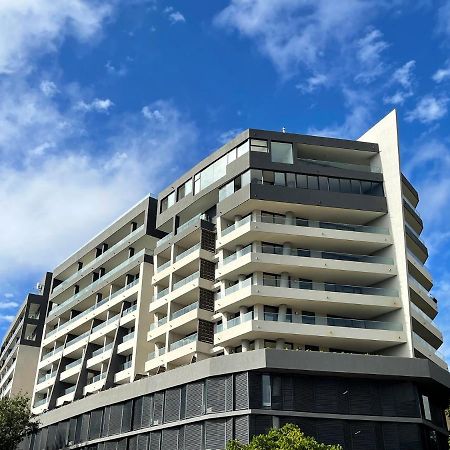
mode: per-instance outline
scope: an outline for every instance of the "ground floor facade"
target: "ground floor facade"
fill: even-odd
[[[51,449],[128,450],[223,450],[228,440],[235,439],[245,443],[254,435],[288,423],[297,424],[306,433],[325,443],[340,443],[345,450],[442,450],[447,449],[447,435],[444,413],[450,390],[450,374],[431,362],[423,359],[266,349],[224,356],[202,361],[99,393],[41,415],[40,432],[22,445],[29,450]]]

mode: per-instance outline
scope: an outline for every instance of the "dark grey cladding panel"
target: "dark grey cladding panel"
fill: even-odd
[[[379,151],[378,144],[359,141],[317,136],[292,133],[286,133],[273,131],[254,129],[249,129],[249,136],[253,138],[285,142],[300,143],[312,145],[331,147],[354,150],[358,150],[377,153]]]
[[[405,174],[401,174],[401,179],[402,181],[412,193],[416,199],[418,201],[419,201],[419,197],[418,193],[414,187],[410,182],[404,175]]]
[[[272,162],[270,153],[250,152],[250,165],[252,169],[258,169],[285,172],[311,174],[343,178],[352,178],[364,180],[376,181],[383,182],[383,174],[381,173],[364,172],[339,168],[328,166],[321,166],[301,161],[302,160],[295,159],[293,164],[280,163]]]
[[[340,375],[344,376],[393,379],[426,383],[443,396],[448,396],[450,391],[450,373],[428,360],[415,358],[406,358],[298,351],[292,352],[282,350],[264,349],[212,358],[179,368],[90,396],[41,415],[40,420],[44,427],[94,409],[109,405],[113,402],[120,402],[143,395],[154,393],[155,413],[153,418],[162,423],[163,394],[162,390],[202,380],[208,377],[238,374],[244,371],[264,371],[319,375]],[[248,385],[244,382],[234,383],[235,397],[240,398],[238,390],[245,392]],[[309,391],[305,389],[304,398],[296,400],[307,404]],[[240,404],[242,409],[246,409],[245,397]],[[107,420],[105,424],[111,424],[112,420]],[[142,417],[149,417],[148,412]]]
[[[249,199],[254,199],[287,203],[329,207],[346,209],[378,212],[383,213],[387,213],[387,203],[385,197],[380,197],[356,194],[349,194],[301,189],[297,189],[280,186],[253,184],[249,184],[224,200],[219,203],[219,214],[223,215],[232,210]]]
[[[424,254],[428,257],[428,252],[427,248],[408,227],[405,227],[405,230],[408,237],[421,249]]]

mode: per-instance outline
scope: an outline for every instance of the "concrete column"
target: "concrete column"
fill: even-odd
[[[292,244],[288,242],[287,242],[283,244],[283,255],[291,255]]]
[[[276,349],[283,349],[284,347],[284,343],[285,343],[284,339],[277,339],[276,344]]]
[[[241,342],[242,348],[242,352],[250,351],[249,350],[249,341],[247,340],[242,340]]]
[[[259,338],[255,340],[255,350],[264,349],[264,340]]]
[[[279,308],[279,312],[278,321],[284,322],[286,321],[287,307],[286,305],[280,305]]]
[[[241,306],[239,309],[239,311],[241,319],[242,319],[243,316],[248,312],[248,308],[244,306]]]
[[[253,284],[261,286],[263,285],[263,272],[255,272],[253,275]]]
[[[252,213],[252,221],[258,222],[259,220],[260,222],[261,212],[260,210],[259,210],[254,210]]]
[[[254,305],[254,319],[257,320],[264,320],[264,306],[261,304],[256,304],[258,305]]]
[[[286,219],[285,223],[288,225],[295,225],[295,221],[296,217],[294,213],[290,211],[286,212]]]
[[[282,272],[281,275],[280,283],[280,287],[284,287],[288,288],[289,286],[289,274],[286,272]]]
[[[242,221],[242,216],[238,215],[237,214],[234,218],[234,222],[236,223],[240,221],[241,219]]]
[[[262,243],[259,241],[257,241],[252,243],[252,252],[261,252],[262,248]]]

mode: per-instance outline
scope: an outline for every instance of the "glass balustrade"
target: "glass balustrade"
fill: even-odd
[[[120,314],[118,314],[116,315],[102,323],[98,325],[92,329],[92,334],[93,334],[98,331],[110,324],[119,320],[120,318]]]
[[[126,315],[131,313],[135,311],[136,311],[137,307],[137,304],[135,304],[131,306],[123,311],[123,316],[127,316]]]
[[[132,339],[133,339],[133,338],[135,334],[136,333],[132,332],[127,334],[123,337],[122,343],[124,343]]]
[[[159,351],[153,351],[148,354],[148,360],[151,360],[157,358],[155,357],[163,356],[166,352],[165,353],[165,348],[160,348]]]
[[[74,386],[71,386],[67,388],[63,391],[65,396],[66,395],[67,395],[74,392],[76,388],[76,385],[72,385]]]
[[[62,345],[54,349],[48,353],[47,353],[42,357],[42,361],[49,358],[55,354],[63,350],[64,346],[65,345]]]
[[[120,371],[125,370],[131,367],[132,366],[132,362],[131,360],[129,361],[124,362],[126,363],[121,364],[120,369]]]
[[[165,236],[159,240],[157,241],[156,246],[157,247],[162,245],[168,241],[173,235],[172,231]]]
[[[70,304],[72,308],[75,304],[82,300],[86,294],[91,294],[93,290],[103,282],[110,280],[113,275],[115,275],[128,266],[146,254],[153,254],[152,250],[144,249],[132,257],[120,264],[100,278],[92,283],[88,286],[67,300],[60,304],[54,307],[50,311],[50,315],[54,316],[56,313],[61,311],[69,306]],[[78,302],[73,303],[76,299]],[[129,288],[130,287],[126,287],[122,289]],[[117,292],[113,294],[118,295]]]
[[[34,407],[36,408],[43,405],[47,403],[49,399],[47,398],[49,397],[38,400],[34,403]]]
[[[156,268],[157,273],[161,272],[167,268],[171,265],[171,261],[170,260],[160,266]]]
[[[158,321],[151,324],[150,323],[149,331],[151,331],[163,325],[167,322],[167,317],[164,317],[158,320]]]
[[[49,373],[47,373],[43,375],[38,378],[38,384],[43,383],[43,382],[56,376],[56,370]]]
[[[98,349],[93,352],[91,358],[93,358],[106,352],[112,349],[113,347],[113,343],[111,343]]]
[[[197,333],[191,335],[179,340],[174,342],[169,345],[169,351],[172,351],[189,344],[196,341],[197,339]]]
[[[431,325],[435,327],[436,327],[435,323],[434,323],[432,318],[431,318],[424,312],[418,307],[414,304],[415,303],[410,302],[410,306],[412,311],[413,311],[417,314],[424,320]]]
[[[68,370],[81,364],[82,362],[82,358],[80,358],[66,365],[65,369],[63,370]]]
[[[413,337],[414,343],[423,348],[427,351],[435,355],[444,361],[445,361],[445,359],[444,355],[425,340],[418,335],[414,332],[413,333]]]
[[[176,262],[184,258],[195,251],[200,249],[200,243],[199,243],[184,251],[180,254],[175,257],[175,260]]]
[[[389,229],[385,227],[362,225],[339,223],[334,222],[318,221],[299,218],[290,218],[283,216],[272,214],[262,214],[252,218],[250,215],[230,226],[221,232],[223,237],[232,231],[250,222],[261,223],[269,223],[283,225],[289,225],[314,228],[332,229],[344,231],[348,231],[389,235]]]
[[[80,270],[69,277],[53,289],[53,295],[64,289],[62,288],[69,286],[73,280],[77,278],[81,274],[88,275],[88,269],[105,259],[105,257],[112,254],[119,246],[128,241],[144,229],[144,225],[142,225],[129,234],[124,238],[115,244],[110,247],[103,253],[92,261],[82,267]]]
[[[403,198],[402,196],[404,202],[409,205],[411,209],[413,209],[415,213],[416,213],[418,217],[421,217],[419,212],[417,211],[415,206],[413,206],[413,205],[407,198],[403,196]]]
[[[235,260],[238,258],[250,253],[252,250],[252,246],[251,244],[224,258],[222,262],[222,266],[226,265]]]
[[[90,332],[88,331],[73,339],[66,344],[66,349],[70,347],[84,339],[88,337]]]
[[[106,372],[99,374],[90,379],[90,381],[88,381],[88,384],[92,384],[97,382],[105,378],[106,376]]]
[[[175,283],[174,282],[173,289],[174,290],[178,289],[192,281],[196,280],[199,276],[199,271],[197,271],[189,276]]]
[[[171,314],[170,319],[173,320],[193,310],[198,308],[198,302],[193,303]]]
[[[169,294],[169,289],[170,291],[169,287],[168,287],[164,289],[158,292],[157,291],[156,298],[157,299],[159,299],[163,297],[168,294]]]
[[[216,333],[218,333],[226,329],[232,328],[236,326],[251,320],[253,320],[253,312],[251,311],[241,315],[240,315],[221,324],[216,325]]]
[[[307,158],[298,158],[298,160],[304,162],[316,165],[352,170],[373,173],[380,173],[381,169],[378,167],[372,167],[368,165],[354,164],[334,161],[320,160],[311,159]]]

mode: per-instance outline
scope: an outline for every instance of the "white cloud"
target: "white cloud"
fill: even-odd
[[[164,13],[167,14],[168,17],[171,23],[174,24],[181,22],[186,22],[186,20],[182,13],[174,9],[173,7],[169,6],[164,9]]]
[[[435,82],[440,83],[450,78],[450,61],[447,61],[446,65],[443,67],[439,69],[433,74],[432,78]]]
[[[428,95],[420,99],[415,108],[407,113],[405,119],[409,122],[418,121],[424,124],[428,124],[435,121],[439,120],[447,114],[447,105],[450,98],[444,97],[435,97],[431,95]]]
[[[304,93],[312,93],[318,89],[320,87],[326,86],[329,80],[327,76],[323,74],[317,74],[313,76],[308,78],[305,83],[298,83],[295,87]]]
[[[314,72],[322,73],[322,67],[326,65],[328,52],[334,56],[334,61],[344,55],[353,59],[355,38],[383,5],[376,2],[357,0],[347,0],[343,2],[331,2],[327,0],[279,0],[272,2],[265,0],[232,0],[230,4],[216,16],[215,22],[219,27],[229,30],[237,30],[241,35],[254,40],[261,52],[268,57],[283,76],[293,75],[301,67],[305,67]],[[366,56],[363,51],[361,57]]]
[[[389,96],[385,96],[383,99],[384,103],[387,104],[400,105],[404,103],[406,99],[412,96],[414,94],[410,91],[397,90],[393,95]]]
[[[5,322],[9,323],[13,321],[15,318],[15,316],[13,315],[0,315],[0,322]]]
[[[8,220],[2,222],[0,236],[0,275],[12,283],[20,283],[19,274],[25,273],[40,277],[43,271],[49,270],[150,191],[159,191],[180,172],[180,165],[191,163],[192,153],[186,152],[186,148],[196,148],[198,144],[196,127],[190,120],[182,115],[172,103],[164,101],[150,103],[146,109],[164,120],[152,120],[139,113],[107,118],[112,135],[104,138],[96,136],[95,148],[89,143],[90,131],[82,113],[76,114],[72,109],[62,111],[55,100],[46,96],[39,90],[24,83],[11,90],[4,81],[0,86],[0,96],[5,102],[0,103],[0,122],[2,130],[0,145],[0,209],[8,212]],[[45,151],[45,159],[29,155],[41,144],[45,147],[46,142],[52,142],[51,148]],[[7,105],[17,105],[17,116],[10,120]],[[54,123],[65,123],[63,133]],[[25,119],[21,111],[28,112]]]
[[[235,137],[243,131],[245,130],[241,128],[234,128],[225,131],[219,134],[218,141],[221,145],[226,143]]]
[[[105,65],[106,70],[108,74],[119,77],[123,77],[124,76],[128,73],[128,69],[125,65],[121,65],[117,67],[112,64],[111,61],[107,61]]]
[[[57,94],[59,91],[55,83],[51,81],[47,80],[43,80],[40,84],[40,88],[41,90],[47,97],[51,97]]]
[[[357,45],[357,58],[362,65],[362,70],[356,75],[355,79],[364,82],[371,82],[385,71],[385,65],[382,59],[382,54],[389,46],[387,42],[382,40],[383,35],[378,29],[369,29],[365,36],[358,40]]]
[[[12,301],[9,301],[5,302],[0,302],[0,310],[4,309],[17,308],[19,305],[19,303]]]
[[[84,102],[85,101],[80,101],[76,104],[75,109],[82,111],[88,112],[92,111],[99,112],[108,112],[110,108],[114,107],[114,103],[109,99],[101,99],[95,98],[94,100],[88,103]]]
[[[450,37],[450,0],[445,0],[442,5],[437,11],[437,31],[441,33]]]
[[[6,293],[5,292],[4,297],[10,299],[8,298],[13,298],[14,296],[14,294],[10,293]]]
[[[29,60],[43,54],[55,51],[66,36],[72,36],[84,42],[89,42],[100,31],[102,23],[112,13],[112,1],[103,2],[82,0],[41,0],[37,1],[31,0],[6,0],[0,2],[0,73],[9,74],[23,69],[30,70]]]
[[[403,88],[407,89],[411,88],[413,80],[413,74],[412,72],[416,64],[415,60],[410,60],[402,66],[396,70],[392,76],[392,80],[399,83]]]

